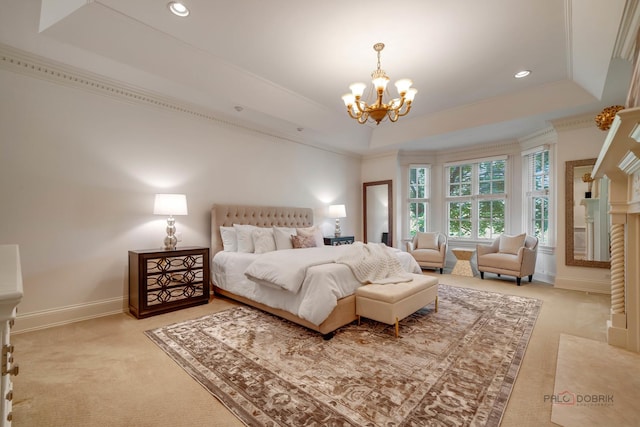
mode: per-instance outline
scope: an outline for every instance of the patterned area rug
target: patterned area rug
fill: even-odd
[[[499,425],[542,303],[535,299],[440,285],[438,313],[431,304],[400,323],[400,338],[395,338],[394,327],[364,319],[360,325],[354,323],[339,329],[331,340],[326,341],[317,333],[257,310],[243,306],[145,332],[152,340],[246,424],[250,426],[437,426],[495,426]]]

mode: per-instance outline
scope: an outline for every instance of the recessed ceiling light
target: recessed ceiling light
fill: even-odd
[[[168,5],[169,10],[174,14],[181,17],[185,17],[189,15],[190,11],[189,10],[183,3],[179,2],[169,2]]]
[[[514,76],[514,77],[519,79],[522,78],[529,76],[531,73],[531,71],[529,70],[524,70],[517,72]]]

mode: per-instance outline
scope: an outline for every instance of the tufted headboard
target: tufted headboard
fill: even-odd
[[[313,225],[313,210],[309,208],[283,207],[238,205],[214,204],[211,210],[211,256],[223,250],[219,226],[233,226],[233,224],[247,224],[262,227],[278,226],[285,227],[308,227]]]

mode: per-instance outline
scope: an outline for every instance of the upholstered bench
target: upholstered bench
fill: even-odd
[[[435,312],[438,308],[438,278],[419,274],[413,274],[413,280],[409,282],[390,284],[370,284],[359,287],[356,291],[356,312],[359,321],[361,316],[384,323],[395,326],[395,335],[399,337],[399,321],[434,301],[435,303]]]

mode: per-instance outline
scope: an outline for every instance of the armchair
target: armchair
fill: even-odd
[[[406,243],[407,252],[409,252],[419,264],[421,268],[432,268],[439,269],[442,275],[445,263],[447,248],[447,237],[443,234],[438,232],[428,233],[417,232],[411,241]]]
[[[493,243],[489,245],[477,245],[477,266],[480,273],[481,279],[484,279],[484,273],[487,272],[495,273],[499,276],[503,274],[517,277],[516,278],[517,285],[520,286],[522,277],[528,276],[529,282],[531,282],[535,270],[538,242],[538,238],[522,234],[515,236],[502,235],[495,239]]]

